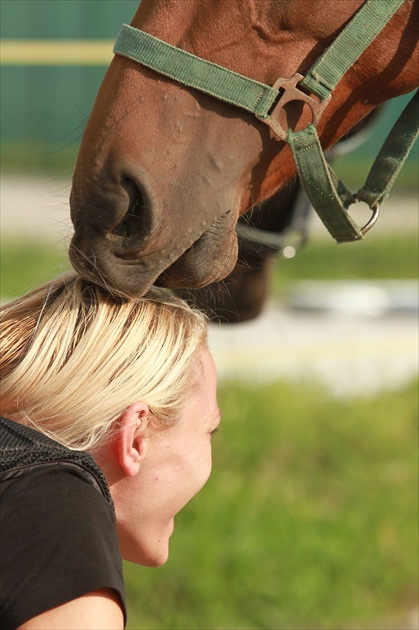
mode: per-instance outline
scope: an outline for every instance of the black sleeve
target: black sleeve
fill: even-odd
[[[0,537],[1,541],[0,562],[1,571],[0,586],[0,625],[3,630],[13,630],[22,623],[45,611],[100,588],[114,589],[119,595],[122,609],[126,619],[122,565],[113,514],[110,504],[74,465],[54,465],[35,466],[17,477],[1,482]]]

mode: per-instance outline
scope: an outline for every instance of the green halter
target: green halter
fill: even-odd
[[[114,52],[133,60],[181,83],[248,111],[270,127],[278,139],[289,143],[304,190],[328,230],[338,242],[358,240],[370,229],[377,219],[380,203],[387,197],[396,178],[419,133],[419,104],[417,92],[403,112],[387,138],[369,173],[366,184],[355,194],[350,193],[326,162],[316,129],[318,123],[331,98],[333,90],[342,77],[385,26],[404,0],[366,0],[357,13],[304,77],[298,73],[289,79],[280,78],[271,86],[256,81],[184,51],[129,25],[122,26],[114,47]],[[312,122],[300,131],[284,130],[279,121],[279,114],[286,103],[299,100],[306,103],[312,111]],[[371,220],[361,229],[348,214],[348,207],[357,201],[365,201],[373,212]]]

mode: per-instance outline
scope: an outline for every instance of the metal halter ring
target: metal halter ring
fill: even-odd
[[[361,228],[361,232],[363,236],[374,226],[379,216],[380,211],[380,207],[377,203],[369,207],[372,212],[372,215],[368,222]],[[356,195],[355,196],[356,201],[360,201]]]

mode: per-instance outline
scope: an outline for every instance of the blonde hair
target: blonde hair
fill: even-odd
[[[126,300],[113,298],[102,289],[71,272],[5,305],[1,313],[0,335],[1,351],[0,367],[1,389],[0,413],[10,419],[33,427],[71,449],[92,450],[101,444],[125,409],[137,399],[145,402],[156,419],[163,425],[169,425],[175,421],[182,406],[191,394],[197,350],[206,343],[206,321],[204,316],[164,290],[153,289],[143,298]]]

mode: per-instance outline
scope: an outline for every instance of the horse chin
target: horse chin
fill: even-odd
[[[221,230],[214,232],[212,228],[206,232],[176,261],[157,277],[155,285],[173,289],[197,289],[222,280],[230,273],[236,264],[238,248],[236,232],[233,227],[225,233]],[[208,268],[208,261],[212,261],[212,267]]]
[[[139,297],[145,294],[153,284],[170,289],[183,289],[200,288],[221,280],[227,276],[234,267],[237,259],[237,238],[235,230],[236,217],[233,212],[228,211],[214,221],[210,228],[200,235],[194,243],[182,253],[165,268],[159,267],[158,262],[165,258],[165,250],[159,250],[156,255],[150,254],[143,258],[131,256],[126,258],[120,248],[111,248],[107,235],[90,232],[89,240],[75,232],[70,247],[70,260],[75,270],[86,279],[105,288],[108,292],[116,297],[125,298]],[[172,249],[175,238],[165,247]],[[87,239],[89,243],[88,247],[84,246]],[[207,265],[210,260],[213,266]]]

